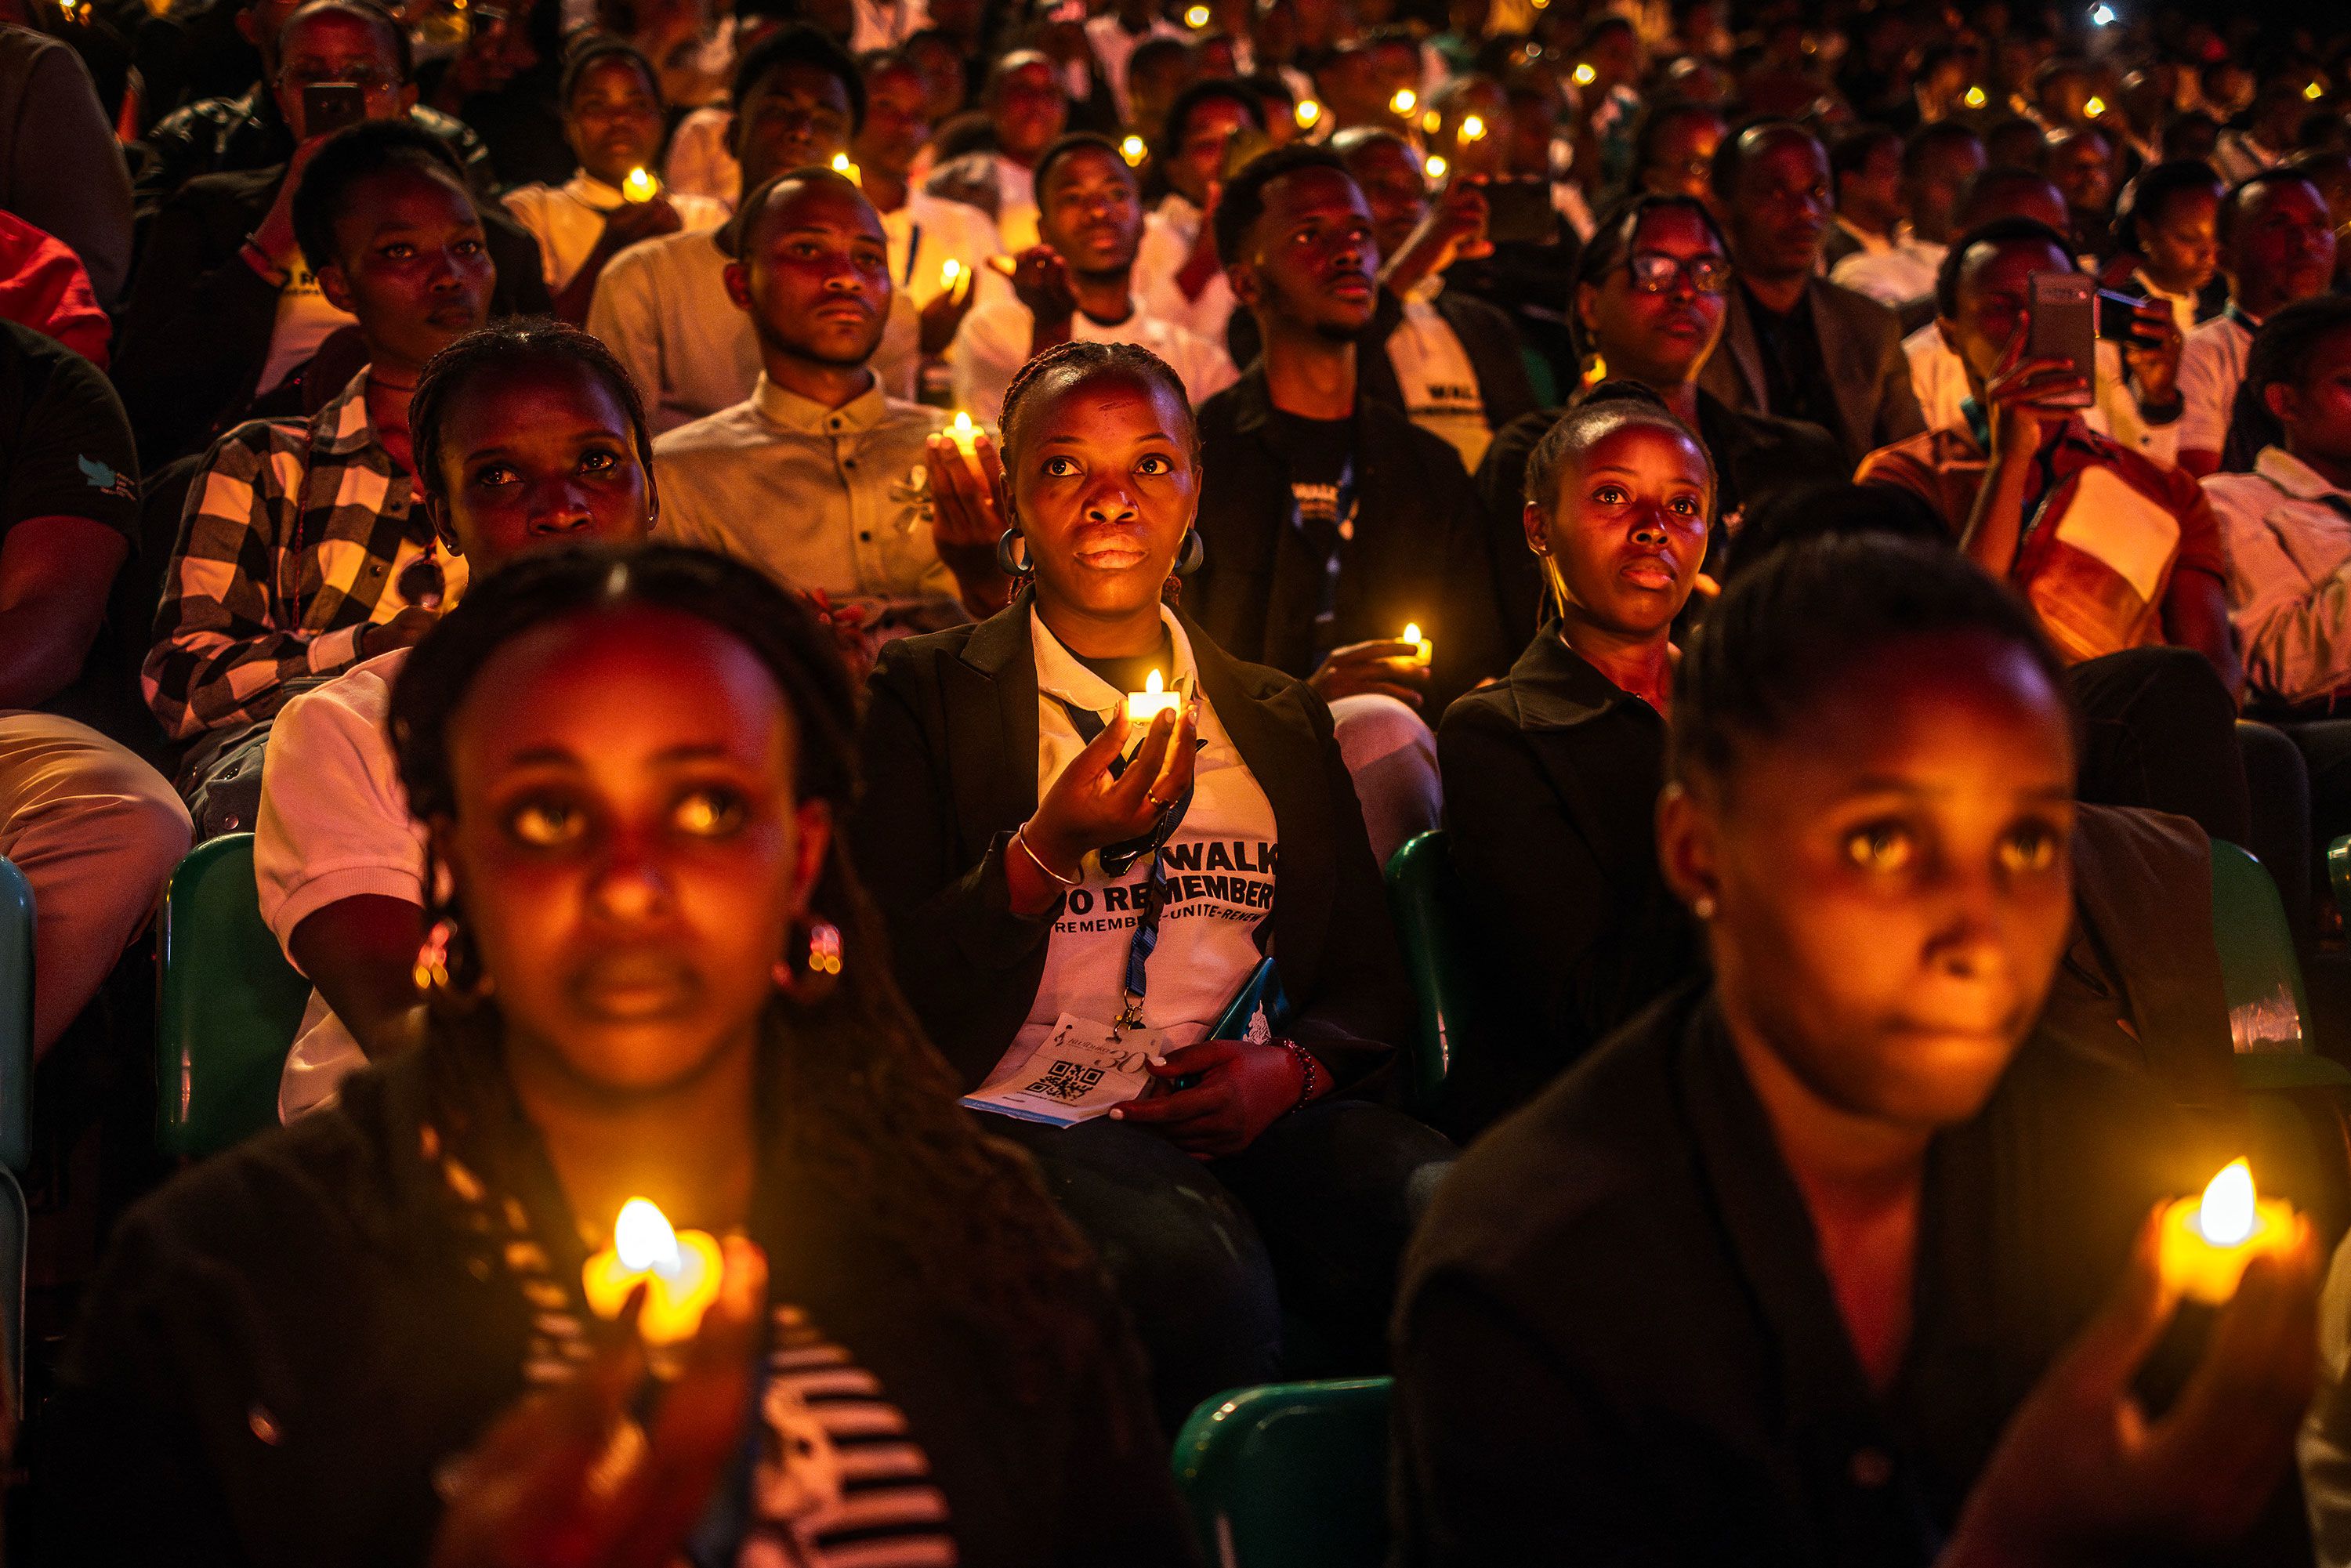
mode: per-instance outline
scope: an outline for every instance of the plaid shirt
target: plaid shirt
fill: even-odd
[[[141,676],[146,701],[172,737],[183,740],[270,716],[288,698],[288,681],[338,674],[356,662],[359,631],[368,623],[389,621],[408,605],[395,586],[402,570],[434,548],[422,512],[412,517],[412,479],[381,445],[367,413],[364,371],[307,423],[249,421],[220,438],[191,489]],[[463,591],[465,562],[443,551],[446,603]]]

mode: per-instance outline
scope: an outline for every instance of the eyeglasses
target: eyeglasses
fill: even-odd
[[[1667,292],[1678,277],[1686,277],[1696,293],[1717,296],[1727,291],[1731,278],[1730,263],[1717,256],[1700,256],[1685,259],[1657,252],[1638,252],[1628,256],[1625,262],[1633,287],[1641,293],[1656,294]]]

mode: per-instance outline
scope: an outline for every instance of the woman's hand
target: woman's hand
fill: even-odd
[[[1165,712],[1155,716],[1139,750],[1116,779],[1111,776],[1110,765],[1121,753],[1131,728],[1123,709],[1062,769],[1019,834],[1029,854],[1064,886],[1078,879],[1086,852],[1139,837],[1150,831],[1163,810],[1190,789],[1194,775],[1197,718],[1196,700],[1178,719]],[[1022,883],[1015,882],[1015,907],[1033,915],[1050,906],[1060,889],[1040,900],[1020,897]],[[1008,863],[1022,859],[1016,851]]]
[[[2143,1228],[2129,1270],[2114,1296],[2015,1413],[1970,1499],[1941,1568],[2129,1560],[2137,1552],[2219,1546],[2249,1529],[2270,1500],[2288,1463],[2314,1384],[2319,1258],[2306,1228],[2283,1257],[2255,1259],[2216,1323],[2200,1364],[2170,1409],[2151,1422],[2134,1397],[2133,1378],[2173,1317],[2177,1300],[2161,1283],[2158,1266],[2161,1207]]]
[[[527,1397],[499,1420],[461,1462],[431,1559],[434,1568],[663,1568],[677,1560],[741,1446],[758,1369],[767,1291],[767,1261],[755,1245],[737,1237],[724,1239],[721,1288],[687,1349],[682,1373],[664,1391],[649,1433],[639,1433],[627,1416],[647,1373],[645,1353],[634,1327],[641,1301],[632,1301],[603,1350],[569,1383]]]
[[[2142,408],[2169,410],[2179,403],[2177,378],[2185,342],[2168,305],[2160,301],[2145,301],[2138,307],[2132,334],[2121,346],[2123,357],[2136,383]]]
[[[1156,1128],[1176,1146],[1201,1160],[1235,1155],[1248,1148],[1272,1123],[1297,1106],[1304,1082],[1303,1068],[1290,1049],[1279,1044],[1214,1039],[1168,1053],[1164,1061],[1149,1066],[1153,1078],[1164,1083],[1196,1075],[1199,1081],[1192,1086],[1128,1103],[1110,1112],[1112,1118]]]
[[[1348,695],[1376,694],[1392,696],[1417,709],[1422,704],[1429,669],[1418,661],[1416,644],[1401,641],[1373,641],[1333,649],[1308,679],[1310,686],[1328,703]]]

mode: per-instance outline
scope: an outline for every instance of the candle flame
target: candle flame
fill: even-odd
[[[959,261],[951,257],[943,262],[940,275],[942,288],[953,289],[962,270]]]
[[[639,167],[631,170],[624,180],[622,188],[624,198],[632,203],[650,202],[658,193],[658,183],[644,168]]]
[[[2204,1191],[2197,1226],[2206,1240],[2217,1246],[2231,1247],[2241,1244],[2252,1235],[2256,1220],[2256,1192],[2247,1160],[2239,1158],[2218,1173]]]
[[[1428,178],[1441,180],[1447,172],[1449,166],[1447,161],[1440,155],[1432,155],[1426,159],[1426,170]]]
[[[1145,686],[1146,695],[1160,695],[1164,690],[1164,683],[1160,672],[1154,668],[1147,675]]]
[[[953,431],[956,437],[962,439],[971,439],[974,434],[974,424],[967,412],[958,411],[956,414],[953,423]]]
[[[1139,166],[1145,157],[1147,149],[1141,136],[1129,134],[1120,143],[1120,152],[1123,158],[1130,166]]]
[[[1407,115],[1418,105],[1417,94],[1411,89],[1398,89],[1391,99],[1391,109],[1397,116]]]
[[[1432,108],[1425,111],[1422,117],[1422,125],[1425,131],[1433,135],[1441,128],[1442,117],[1438,110]]]
[[[2324,96],[2325,89],[2323,84],[2315,79],[2305,85],[2303,95],[2306,100],[2316,100]]]
[[[1970,85],[1963,96],[1963,102],[1970,108],[1982,108],[1988,100],[1982,87]]]
[[[1417,624],[1408,622],[1404,630],[1403,641],[1416,643],[1422,640],[1421,632]]]
[[[831,164],[833,171],[862,185],[862,171],[844,152],[835,154]]]
[[[674,1228],[654,1203],[643,1198],[632,1198],[624,1205],[615,1222],[613,1249],[622,1268],[632,1272],[650,1270],[666,1278],[675,1276],[683,1266],[678,1240]]]
[[[1320,119],[1322,110],[1318,100],[1309,98],[1299,101],[1293,113],[1297,122],[1301,129],[1311,128]]]
[[[1579,86],[1589,86],[1596,80],[1596,71],[1593,66],[1588,63],[1582,63],[1576,66],[1573,73],[1573,81]]]
[[[1465,117],[1459,128],[1459,138],[1465,141],[1473,141],[1482,139],[1486,133],[1487,127],[1481,117],[1474,113]]]
[[[2102,97],[2093,96],[2085,103],[2085,111],[2087,116],[2095,118],[2104,115],[2106,111],[2107,106]]]
[[[1207,5],[1196,5],[1187,8],[1185,14],[1185,23],[1190,27],[1196,30],[1207,27],[1211,18],[1211,10]]]

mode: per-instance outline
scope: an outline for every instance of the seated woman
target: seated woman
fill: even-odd
[[[1689,599],[1707,549],[1717,478],[1705,448],[1655,393],[1636,382],[1607,382],[1557,422],[1534,447],[1525,467],[1522,541],[1546,580],[1553,612],[1504,680],[1472,692],[1447,709],[1437,737],[1450,851],[1475,919],[1483,1017],[1454,1059],[1447,1088],[1448,1128],[1465,1137],[1530,1097],[1552,1076],[1695,968],[1698,949],[1690,925],[1656,873],[1653,817],[1663,773],[1675,623]]]
[[[2063,671],[2025,607],[1953,552],[1865,537],[1792,546],[1729,588],[1676,672],[1670,776],[1657,830],[1667,878],[1704,928],[1714,977],[1656,1005],[1463,1157],[1416,1239],[1398,1322],[1398,1486],[1407,1563],[1569,1562],[1968,1564],[2136,1560],[2234,1537],[2271,1501],[2312,1388],[2316,1257],[2308,1231],[2251,1268],[2175,1401],[2141,1410],[2134,1379],[2172,1317],[2178,1295],[2158,1278],[2153,1202],[2199,1186],[2229,1156],[2187,1133],[2140,1082],[2034,1033],[2071,923],[2074,727]]]
[[[890,921],[902,983],[931,1037],[988,1104],[1075,1125],[991,1120],[1036,1153],[1064,1210],[1095,1239],[1153,1355],[1160,1413],[1172,1426],[1201,1397],[1282,1371],[1282,1310],[1312,1330],[1330,1366],[1377,1365],[1396,1260],[1422,1193],[1451,1149],[1439,1135],[1369,1099],[1407,1021],[1401,967],[1379,877],[1326,706],[1301,680],[1230,659],[1162,597],[1180,552],[1189,551],[1199,487],[1195,424],[1179,380],[1163,361],[1134,346],[1071,342],[1031,359],[1007,393],[1003,422],[1004,565],[1023,581],[1010,606],[987,622],[891,643],[871,679],[862,742],[867,789],[850,830],[855,856]],[[1216,1039],[1210,1033],[1270,956],[1287,1002]],[[1131,726],[1121,694],[1143,692],[1155,670],[1185,707]],[[1301,1339],[1289,1365],[1312,1364]]]
[[[61,1378],[44,1490],[78,1552],[97,1563],[636,1563],[704,1562],[1019,1564],[1185,1563],[1192,1558],[1133,1353],[1088,1256],[1043,1197],[1029,1161],[980,1134],[956,1106],[956,1077],[918,1032],[892,981],[877,922],[831,832],[852,793],[853,698],[827,632],[760,573],[698,552],[659,547],[548,552],[486,576],[419,646],[395,686],[391,718],[404,788],[430,833],[433,1016],[424,1044],[348,1082],[337,1104],[188,1171],[123,1221]],[[723,1242],[720,1295],[656,1389],[632,1327],[604,1325],[583,1297],[582,1270],[632,1197]]]
[[[415,1042],[424,1018],[412,977],[423,926],[425,847],[402,791],[385,722],[393,687],[411,651],[399,646],[289,700],[268,730],[254,852],[262,916],[293,963],[317,987],[280,1080],[279,1115],[288,1120],[325,1102],[363,1061]],[[478,575],[525,551],[590,539],[642,540],[657,509],[648,433],[635,386],[607,347],[579,329],[541,321],[491,325],[457,340],[425,364],[409,408],[418,490],[434,540]],[[421,598],[450,586],[435,563],[422,568]]]

